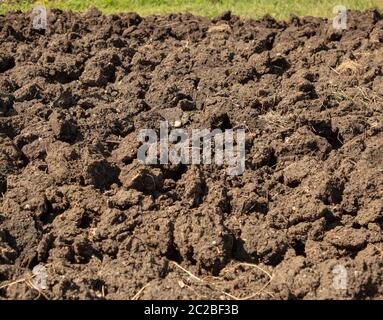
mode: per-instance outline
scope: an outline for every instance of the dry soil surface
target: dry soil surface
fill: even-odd
[[[184,14],[142,18],[134,13],[106,16],[94,9],[82,14],[54,10],[48,12],[48,30],[39,31],[32,29],[31,14],[15,12],[0,16],[0,299],[237,299],[383,299],[383,18],[378,11],[349,12],[347,30],[336,31],[329,20],[310,17],[294,17],[285,23],[266,17],[258,21],[241,19],[226,12],[214,20]],[[162,120],[181,121],[183,129],[246,128],[246,170],[242,176],[228,177],[224,167],[213,165],[141,165],[136,159],[139,131],[144,128],[158,129]],[[33,266],[44,265],[48,273],[47,288],[38,292],[28,281],[12,282],[30,276]]]

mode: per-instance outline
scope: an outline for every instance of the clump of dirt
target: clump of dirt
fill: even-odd
[[[4,299],[128,299],[135,298],[170,299],[224,299],[237,298],[272,299],[383,299],[383,90],[383,19],[378,11],[348,12],[348,30],[336,31],[329,20],[310,17],[293,17],[286,23],[267,17],[257,21],[245,20],[227,13],[212,20],[187,14],[141,17],[133,13],[105,16],[95,9],[83,14],[53,10],[48,12],[48,30],[33,30],[30,13],[12,12],[0,16],[0,295]],[[246,170],[242,176],[227,176],[225,167],[213,165],[144,165],[137,162],[138,134],[143,127],[158,130],[162,120],[177,121],[185,128],[246,128]],[[28,274],[39,263],[47,269],[47,288],[40,292],[24,282],[12,283]]]

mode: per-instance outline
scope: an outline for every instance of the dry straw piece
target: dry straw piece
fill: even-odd
[[[238,263],[233,266],[226,268],[221,271],[221,274],[227,274],[235,271],[239,266],[249,267],[257,269],[267,275],[269,279],[265,285],[259,290],[255,293],[248,296],[242,297],[236,296],[217,288],[213,288],[217,291],[234,300],[249,300],[254,298],[263,292],[264,292],[271,282],[273,278],[272,274],[260,267],[254,264],[248,263]],[[172,264],[187,274],[192,278],[200,282],[205,283],[211,285],[212,283],[208,281],[208,277],[203,279],[198,277],[186,269],[181,266],[177,263],[171,260],[171,264]],[[218,280],[222,280],[222,277],[212,277]],[[270,293],[267,294],[271,295]]]
[[[352,73],[350,74],[354,76],[363,74],[363,66],[359,63],[355,61],[351,60],[348,59],[343,62],[338,66],[337,65],[336,72],[339,74]]]
[[[33,274],[32,276],[24,277],[5,284],[0,286],[0,290],[3,289],[7,288],[14,285],[21,283],[25,283],[29,288],[34,289],[39,292],[39,296],[36,298],[39,299],[41,295],[42,296],[47,300],[51,300],[49,298],[41,289],[34,285],[33,281],[32,281],[35,276]]]
[[[222,294],[231,299],[236,300],[249,300],[254,298],[263,292],[265,292],[272,297],[274,296],[270,293],[265,291],[265,290],[270,284],[273,278],[272,274],[260,267],[254,264],[248,263],[238,263],[222,270],[220,274],[226,274],[234,272],[238,267],[249,267],[257,269],[267,275],[269,279],[265,285],[259,290],[256,293],[243,297],[236,296],[215,287],[212,282],[207,280],[212,279],[217,280],[222,280],[222,277],[209,277],[201,278],[195,275],[191,272],[183,267],[175,261],[170,261],[170,263],[185,273],[191,278],[201,283],[205,283],[207,284],[216,291]],[[178,285],[182,288],[186,287],[193,291],[195,294],[201,298],[205,297],[199,293],[191,286],[186,284],[182,280],[178,280]],[[138,300],[140,296],[145,289],[150,286],[151,282],[149,282],[141,288],[132,298],[131,300]]]

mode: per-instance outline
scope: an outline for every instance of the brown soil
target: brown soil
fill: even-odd
[[[330,20],[308,17],[279,22],[267,17],[258,21],[244,20],[226,13],[214,20],[183,14],[142,18],[135,14],[103,16],[95,9],[83,15],[55,10],[48,13],[49,28],[46,32],[33,30],[30,14],[12,13],[0,17],[0,295],[4,299],[104,299],[221,299],[239,298],[270,299],[383,299],[383,293],[383,69],[383,19],[377,11],[350,12],[347,31],[335,31]],[[157,128],[160,120],[182,119],[184,128],[247,128],[246,172],[240,177],[228,177],[223,166],[144,166],[136,162],[137,134],[141,128]],[[44,264],[48,271],[48,288],[40,293],[25,282],[11,283],[30,274],[32,267]],[[334,268],[338,263],[347,269],[347,289],[334,289]]]

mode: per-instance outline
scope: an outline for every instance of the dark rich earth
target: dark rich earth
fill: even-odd
[[[15,12],[0,16],[0,298],[5,299],[201,299],[383,299],[383,18],[378,11],[349,12],[347,31],[334,30],[330,19],[292,17],[289,22],[279,22],[267,17],[258,21],[244,20],[226,13],[213,20],[184,14],[142,18],[133,13],[104,16],[95,9],[82,14],[54,10],[48,12],[48,31],[32,29],[31,14]],[[174,165],[144,166],[136,160],[138,132],[144,128],[158,129],[161,120],[182,121],[182,128],[246,128],[246,172],[241,176],[227,177],[225,168],[212,165]],[[36,290],[28,280],[34,266],[44,265],[48,273],[47,288]],[[344,271],[346,286],[339,287],[340,270]]]

